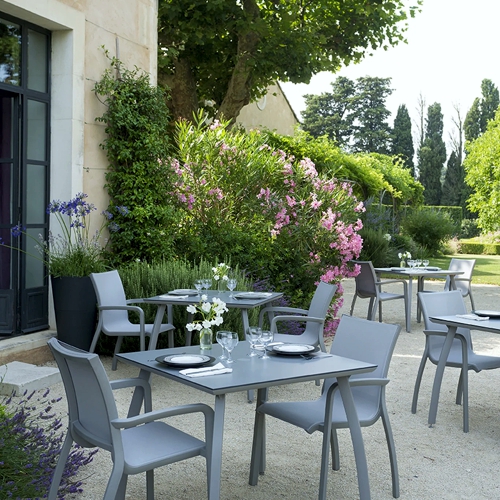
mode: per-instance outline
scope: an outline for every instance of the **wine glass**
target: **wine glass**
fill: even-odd
[[[237,285],[237,280],[233,278],[229,278],[226,283],[227,288],[230,290],[230,294],[229,297],[233,298],[233,292]]]
[[[422,259],[416,259],[415,262],[417,268],[421,266],[422,264]]]
[[[226,343],[227,334],[231,332],[221,330],[216,332],[216,337],[217,343],[221,346],[222,350],[222,353],[220,357],[219,355],[219,360],[227,360],[228,358],[226,351],[225,343]]]
[[[430,262],[429,261],[428,259],[423,259],[422,263],[423,263],[424,268],[427,268],[428,267]]]
[[[413,269],[415,262],[413,259],[409,259],[408,258],[407,263],[411,270],[412,269]]]
[[[232,352],[239,342],[238,333],[234,332],[226,332],[225,341],[225,347],[228,354],[227,361],[227,363],[233,363],[234,361],[232,358]]]
[[[259,327],[249,327],[246,334],[246,337],[250,345],[250,354],[247,355],[250,357],[254,357],[259,355],[256,351],[256,346],[259,342],[262,335],[262,329]]]
[[[211,286],[212,282],[213,281],[209,278],[206,278],[202,280],[203,282],[203,288],[207,290],[209,290]]]
[[[264,354],[261,359],[268,359],[269,357],[267,353],[267,348],[268,344],[272,342],[274,336],[273,332],[268,330],[263,330],[260,338],[260,342],[264,347]]]
[[[194,287],[195,287],[198,293],[198,296],[200,296],[200,293],[203,288],[204,284],[202,279],[196,279],[194,283]]]

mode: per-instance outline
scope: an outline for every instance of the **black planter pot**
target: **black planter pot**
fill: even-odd
[[[57,278],[51,277],[52,288],[56,321],[57,337],[61,341],[84,350],[88,351],[90,347],[96,326],[97,308],[97,301],[94,289],[90,277],[61,277]]]

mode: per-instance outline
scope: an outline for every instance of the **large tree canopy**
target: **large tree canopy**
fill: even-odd
[[[365,54],[380,47],[386,48],[403,41],[408,17],[413,17],[422,0],[415,0],[415,6],[407,7],[405,0],[318,0],[311,2],[294,0],[159,0],[159,80],[171,86],[173,116],[191,119],[200,102],[213,101],[219,114],[231,119],[237,117],[242,107],[263,93],[270,84],[276,80],[308,83],[313,75],[321,71],[337,71],[342,64],[360,61]]]

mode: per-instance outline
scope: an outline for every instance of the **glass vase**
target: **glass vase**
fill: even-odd
[[[209,328],[203,328],[200,332],[200,349],[203,350],[210,350],[212,349],[213,341],[213,333],[211,329]]]
[[[402,268],[406,267],[406,264],[404,260],[401,260],[400,263],[400,267],[402,267]]]

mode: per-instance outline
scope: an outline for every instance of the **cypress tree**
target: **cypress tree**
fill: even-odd
[[[407,107],[404,104],[399,106],[394,122],[391,153],[394,155],[400,155],[403,159],[406,167],[410,169],[413,176],[415,177],[415,169],[413,157],[415,152],[413,142],[411,126],[411,121]]]

